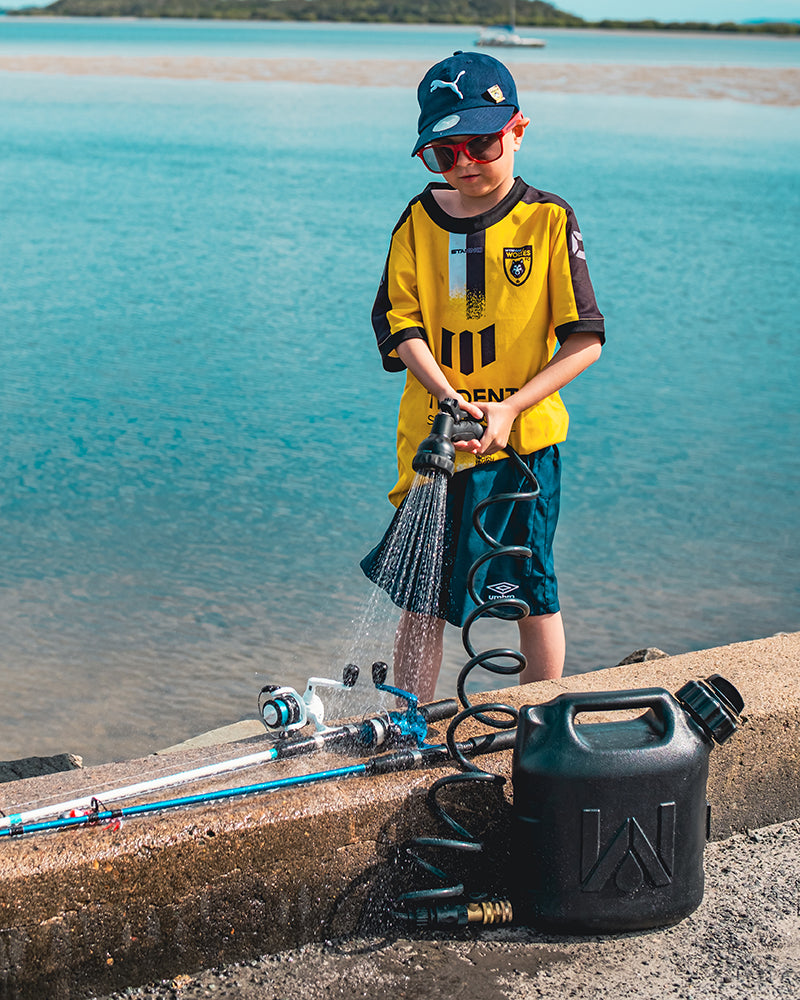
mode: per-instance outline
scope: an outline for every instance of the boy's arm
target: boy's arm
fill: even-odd
[[[418,338],[412,338],[397,345],[396,352],[406,367],[425,388],[437,399],[454,398],[470,415],[480,419],[483,415],[482,408],[466,400],[452,387],[445,374],[437,363],[426,342]]]
[[[515,393],[498,403],[480,403],[476,407],[487,420],[487,427],[480,441],[473,440],[461,444],[456,443],[455,447],[477,454],[491,454],[503,449],[507,444],[513,421],[523,412],[564,387],[599,358],[602,349],[600,334],[576,332],[570,335],[545,367]]]

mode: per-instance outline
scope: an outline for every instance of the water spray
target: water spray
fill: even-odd
[[[465,692],[466,678],[478,666],[496,674],[513,675],[525,670],[526,660],[522,653],[513,649],[491,649],[478,652],[471,641],[470,630],[477,620],[488,617],[516,620],[527,616],[531,610],[525,601],[507,596],[483,603],[475,590],[475,576],[484,563],[502,556],[526,559],[533,557],[528,547],[504,545],[488,533],[482,522],[484,511],[493,504],[535,501],[540,491],[538,480],[515,450],[508,445],[504,450],[519,470],[528,489],[489,496],[477,505],[472,515],[473,527],[489,549],[470,566],[467,581],[468,591],[476,606],[462,628],[462,641],[469,658],[457,679],[457,693],[464,710],[451,721],[446,736],[454,759],[462,772],[439,778],[429,789],[427,801],[432,814],[449,829],[452,836],[415,838],[404,848],[410,861],[442,884],[436,887],[403,893],[394,900],[393,916],[397,921],[416,926],[459,926],[474,923],[509,923],[513,916],[513,907],[507,899],[493,899],[475,894],[468,901],[463,883],[454,883],[446,872],[422,858],[419,852],[430,849],[481,854],[485,846],[449,814],[439,800],[440,792],[456,784],[479,782],[502,786],[506,780],[471,763],[459,752],[455,734],[459,725],[470,716],[504,733],[495,734],[515,741],[518,711],[506,704],[472,706]],[[433,422],[431,434],[421,442],[412,462],[413,469],[420,474],[435,474],[439,470],[449,477],[455,473],[455,442],[482,438],[485,429],[452,399],[444,399]]]
[[[483,523],[483,515],[491,505],[535,501],[540,493],[540,486],[535,476],[515,449],[507,444],[504,450],[517,468],[526,487],[517,491],[491,495],[477,504],[472,515],[473,528],[487,547],[487,552],[474,561],[467,574],[467,589],[476,607],[469,615],[462,629],[462,642],[469,657],[457,679],[457,691],[461,704],[468,709],[471,704],[465,692],[466,678],[479,666],[497,674],[514,675],[525,669],[526,661],[522,653],[514,649],[494,649],[478,652],[472,642],[470,632],[476,620],[489,617],[518,620],[530,615],[530,606],[521,599],[508,596],[483,602],[476,591],[475,578],[479,570],[489,561],[503,557],[530,559],[534,555],[527,546],[505,545],[488,533]],[[412,468],[421,474],[439,469],[449,476],[454,474],[455,442],[482,438],[485,428],[460,407],[455,399],[441,400],[438,414],[434,418],[431,434],[422,441],[412,461]]]

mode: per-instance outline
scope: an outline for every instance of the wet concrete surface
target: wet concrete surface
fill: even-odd
[[[583,998],[595,1000],[661,1000],[673,996],[686,1000],[787,1000],[800,995],[800,820],[752,831],[710,844],[705,854],[706,891],[699,909],[675,926],[645,932],[596,938],[552,937],[521,926],[413,936],[396,929],[380,935],[321,943],[106,995],[102,1000],[145,998],[152,1000],[194,1000],[211,997],[229,1000],[356,1000],[388,994],[395,1000],[431,1000],[460,995],[488,1000],[527,1000],[531,998]]]

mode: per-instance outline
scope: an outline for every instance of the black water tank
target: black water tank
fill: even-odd
[[[743,704],[738,691],[718,674],[706,681],[691,681],[674,696],[659,688],[601,693],[564,694],[545,704],[522,708],[513,763],[513,835],[509,884],[516,887],[515,916],[541,929],[569,933],[608,933],[635,930],[676,923],[700,904],[704,891],[703,853],[708,834],[707,780],[709,753],[715,741],[721,743],[734,732]],[[643,714],[618,721],[577,724],[579,714],[643,709]]]

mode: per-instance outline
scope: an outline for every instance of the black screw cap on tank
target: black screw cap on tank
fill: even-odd
[[[744,706],[743,698],[734,685],[720,675],[716,674],[710,676],[703,681],[693,680],[684,685],[675,695],[677,701],[706,734],[720,745],[731,737],[738,727],[740,716]]]

